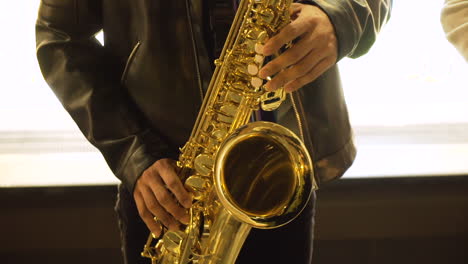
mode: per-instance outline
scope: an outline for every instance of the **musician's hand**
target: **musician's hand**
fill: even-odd
[[[291,7],[291,14],[292,22],[283,28],[279,33],[268,40],[263,47],[263,55],[268,56],[275,54],[284,45],[290,41],[297,39],[299,40],[289,49],[263,67],[259,74],[262,79],[277,74],[273,79],[266,84],[266,88],[271,91],[283,86],[286,92],[292,92],[313,81],[333,65],[336,63],[338,50],[337,40],[333,25],[326,14],[318,7],[311,5],[293,3]]]
[[[162,159],[157,161],[151,166],[145,170],[141,177],[137,181],[133,195],[138,209],[139,214],[151,232],[156,236],[160,235],[162,226],[155,221],[154,216],[164,226],[171,230],[180,230],[180,224],[186,224],[190,221],[187,209],[191,207],[192,200],[191,196],[184,187],[179,177],[176,172],[176,168],[175,161],[168,159]]]

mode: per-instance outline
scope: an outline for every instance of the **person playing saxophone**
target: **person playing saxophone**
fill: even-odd
[[[189,221],[187,210],[192,204],[192,196],[179,178],[175,163],[179,149],[188,139],[212,73],[214,60],[226,36],[226,28],[237,4],[230,1],[174,0],[41,0],[36,27],[37,56],[44,78],[84,135],[102,154],[111,170],[121,181],[116,209],[118,215],[123,255],[126,264],[141,263],[141,247],[147,239],[148,229],[157,237],[163,229],[176,230]],[[261,51],[265,57],[277,54],[286,43],[293,41],[293,46],[274,58],[261,69],[259,76],[267,80],[265,88],[271,92],[283,86],[293,99],[287,100],[269,118],[301,135],[314,161],[314,171],[321,185],[338,178],[351,166],[356,153],[338,71],[337,62],[344,57],[356,58],[366,53],[375,41],[377,34],[389,17],[392,0],[316,0],[312,1],[299,1],[291,5],[291,22],[266,42]],[[247,240],[236,263],[311,263],[312,253],[314,205],[315,199],[311,199],[303,213],[291,224],[272,230],[253,230]],[[94,36],[102,29],[105,43],[99,43]]]

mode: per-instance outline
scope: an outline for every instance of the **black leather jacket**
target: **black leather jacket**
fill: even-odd
[[[100,150],[115,175],[132,191],[137,179],[146,168],[160,158],[177,158],[179,149],[187,140],[201,105],[203,93],[208,85],[212,71],[212,62],[209,55],[211,46],[205,37],[210,35],[205,25],[207,13],[202,0],[41,0],[36,28],[37,46],[37,56],[45,79],[88,140]],[[286,101],[278,111],[278,122],[301,134],[315,162],[315,171],[321,181],[327,181],[341,176],[352,163],[356,154],[337,67],[334,66],[315,81],[292,94],[293,100]],[[339,45],[339,59],[345,56],[357,57],[367,52],[373,43],[379,30],[389,15],[391,0],[317,0],[311,2],[317,5],[327,13],[335,27]],[[105,46],[100,45],[93,36],[103,29]]]

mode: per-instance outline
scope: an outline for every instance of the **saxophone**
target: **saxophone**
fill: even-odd
[[[234,263],[251,227],[267,229],[285,225],[299,215],[309,200],[312,190],[316,188],[311,159],[303,143],[295,134],[284,127],[274,123],[261,121],[249,123],[252,113],[260,108],[269,111],[276,109],[285,98],[285,92],[281,89],[274,92],[266,92],[263,86],[264,81],[256,75],[266,59],[261,54],[261,49],[266,40],[290,22],[289,11],[292,0],[242,0],[240,4],[219,59],[215,61],[216,67],[191,135],[188,141],[181,150],[177,165],[186,187],[193,193],[194,201],[189,213],[190,217],[189,223],[182,231],[164,231],[159,239],[150,234],[141,256],[150,258],[153,264],[195,264]]]

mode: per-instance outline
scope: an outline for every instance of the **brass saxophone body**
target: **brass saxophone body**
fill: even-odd
[[[183,231],[165,231],[160,240],[149,236],[142,255],[151,259],[152,263],[165,264],[216,263],[229,264],[234,263],[251,227],[267,229],[281,226],[291,221],[303,210],[316,186],[311,159],[303,143],[294,133],[275,123],[260,121],[249,123],[253,110],[258,110],[260,106],[265,110],[272,110],[279,106],[285,95],[282,89],[273,93],[266,93],[263,87],[264,81],[256,75],[266,59],[261,54],[261,48],[265,41],[290,22],[289,11],[292,0],[242,0],[240,4],[219,59],[215,61],[216,67],[196,122],[189,139],[182,149],[177,163],[186,186],[194,195],[194,201],[190,213],[190,221]]]

